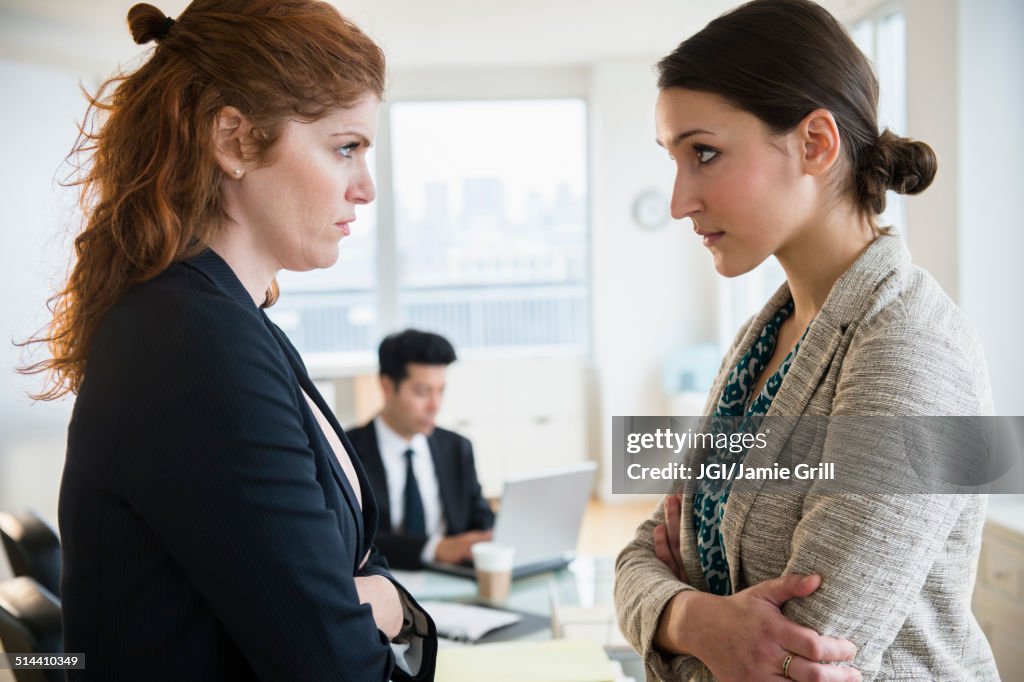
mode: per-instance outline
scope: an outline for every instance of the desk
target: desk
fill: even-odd
[[[591,607],[613,605],[614,559],[610,557],[578,557],[566,569],[538,574],[513,581],[506,608],[549,617],[551,613],[551,597],[553,592],[560,605]],[[476,582],[470,579],[429,571],[404,571],[394,570],[393,574],[417,600],[431,600],[473,602],[477,595]],[[552,633],[549,629],[542,632],[543,638],[550,638]]]
[[[600,607],[613,608],[614,572],[614,558],[609,556],[583,556],[576,559],[565,569],[517,579],[513,582],[509,598],[505,606],[510,609],[543,616],[550,618],[553,595],[559,606]],[[392,571],[396,578],[419,600],[431,600],[473,602],[477,595],[476,583],[472,580],[429,571],[412,572],[404,571]],[[620,662],[626,674],[638,680],[644,680],[643,666],[639,656],[629,648],[605,647],[609,657]],[[524,636],[523,640],[546,640],[552,638],[552,631],[549,627]]]

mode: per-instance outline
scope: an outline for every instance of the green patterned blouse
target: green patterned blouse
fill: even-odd
[[[780,327],[784,321],[795,309],[791,298],[765,326],[758,339],[730,373],[714,414],[714,418],[723,418],[720,423],[738,423],[741,431],[748,419],[765,416],[799,348],[802,337],[784,360],[777,371],[768,379],[759,395],[750,403],[750,395],[764,368],[774,353]],[[731,487],[731,481],[700,482],[693,499],[693,515],[699,557],[711,594],[728,595],[732,592],[728,565],[721,533],[721,526]],[[707,465],[738,462],[742,461],[746,453],[731,453],[724,449],[714,449],[708,456]]]

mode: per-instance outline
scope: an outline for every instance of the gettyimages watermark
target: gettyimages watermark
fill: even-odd
[[[911,417],[867,416],[669,417],[613,416],[613,493],[661,493],[702,489],[713,493],[731,485],[732,491],[784,495],[831,494],[1024,494],[1024,417]]]

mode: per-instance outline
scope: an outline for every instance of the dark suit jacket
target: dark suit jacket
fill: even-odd
[[[391,676],[396,661],[387,638],[376,627],[370,606],[359,602],[353,576],[389,575],[386,561],[371,547],[378,516],[365,475],[346,438],[284,334],[258,309],[228,265],[209,250],[132,289],[104,318],[95,336],[71,421],[59,512],[64,555],[62,594],[66,651],[85,653],[86,670],[71,672],[70,680],[308,680],[385,681]],[[364,493],[362,510],[299,387],[322,409],[352,457]],[[399,591],[418,614],[422,636],[410,638],[424,656],[417,680],[432,680],[437,643],[433,624],[399,585]],[[410,679],[397,669],[394,680]]]
[[[446,525],[446,535],[455,535],[472,530],[488,530],[494,525],[494,514],[483,496],[476,475],[472,446],[469,440],[451,431],[436,427],[428,439],[440,491],[442,512]],[[380,512],[377,546],[395,568],[415,570],[423,567],[420,556],[428,537],[393,532],[386,473],[380,453],[374,423],[350,430],[348,434],[370,481]]]

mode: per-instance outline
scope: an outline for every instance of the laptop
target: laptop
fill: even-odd
[[[595,461],[580,464],[527,477],[511,479],[506,482],[494,530],[493,542],[515,546],[515,562],[512,575],[516,578],[564,568],[574,557],[582,520],[592,489],[596,467]],[[448,564],[433,562],[426,565],[428,569],[459,576],[476,578],[472,564]]]

